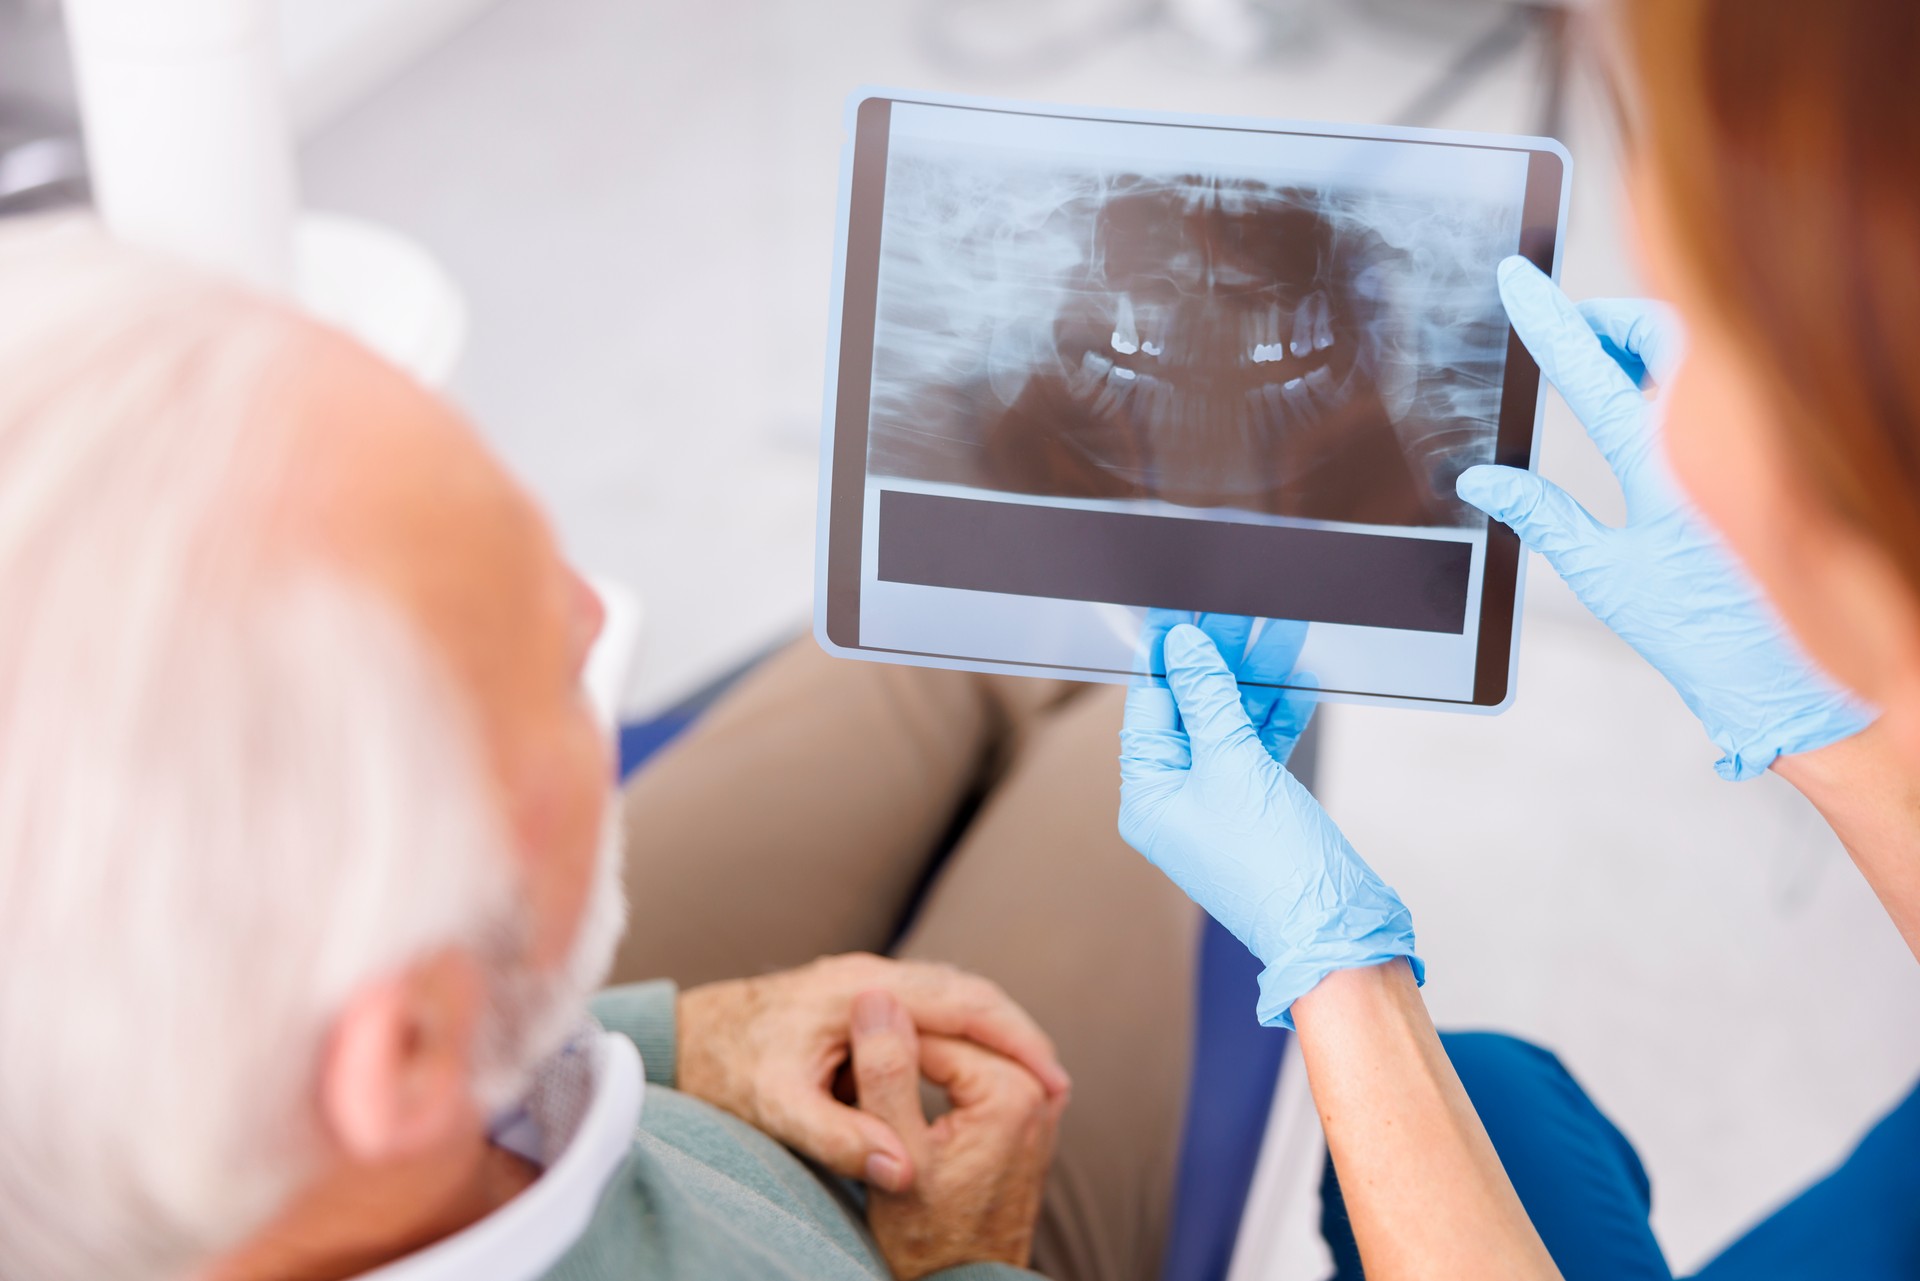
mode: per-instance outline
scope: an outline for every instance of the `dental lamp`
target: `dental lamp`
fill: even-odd
[[[458,288],[426,252],[388,228],[355,219],[301,211],[288,107],[272,0],[64,0],[96,210],[115,236],[220,270],[262,290],[287,295],[321,318],[352,333],[427,383],[440,383],[450,374],[465,333],[465,308]]]

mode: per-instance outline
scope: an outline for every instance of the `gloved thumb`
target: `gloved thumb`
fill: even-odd
[[[1164,649],[1168,681],[1196,759],[1248,745],[1258,746],[1257,736],[1242,702],[1238,685],[1210,637],[1193,625],[1181,624],[1167,634]]]
[[[1557,565],[1561,555],[1596,542],[1607,531],[1579,503],[1558,486],[1529,471],[1504,466],[1480,465],[1463,470],[1455,485],[1459,498],[1510,527],[1525,543]]]

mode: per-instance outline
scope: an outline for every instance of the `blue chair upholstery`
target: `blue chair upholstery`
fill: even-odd
[[[1223,927],[1209,918],[1203,928],[1197,976],[1194,1044],[1182,1145],[1176,1177],[1175,1213],[1162,1275],[1164,1281],[1225,1281],[1261,1150],[1289,1032],[1257,1023],[1259,962]],[[1317,717],[1297,742],[1288,768],[1310,791],[1315,785],[1322,719]]]
[[[619,777],[623,782],[645,760],[664,746],[691,724],[693,716],[680,714],[668,714],[655,719],[621,725],[619,732]]]
[[[1163,1281],[1225,1281],[1243,1211],[1256,1168],[1288,1034],[1284,1029],[1263,1027],[1255,1018],[1260,964],[1223,926],[1208,918],[1202,932],[1196,993],[1194,1047],[1182,1144],[1176,1176],[1175,1213],[1162,1273]]]
[[[1260,965],[1223,927],[1208,919],[1201,935],[1195,1014],[1195,1042],[1176,1186],[1175,1215],[1163,1269],[1163,1281],[1225,1281],[1261,1145],[1288,1033],[1260,1026],[1254,1018]],[[692,723],[693,714],[680,713],[622,726],[619,738],[621,779]],[[1304,740],[1294,768],[1305,779],[1311,770],[1311,748]]]

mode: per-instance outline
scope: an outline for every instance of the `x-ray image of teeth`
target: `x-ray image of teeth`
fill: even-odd
[[[1396,194],[1389,188],[1198,173],[1159,173],[1024,163],[1008,155],[906,146],[890,156],[876,326],[868,469],[877,474],[1063,498],[1156,499],[1187,506],[1391,525],[1477,525],[1482,518],[1452,496],[1459,471],[1493,457],[1508,335],[1494,268],[1519,243],[1519,199]]]

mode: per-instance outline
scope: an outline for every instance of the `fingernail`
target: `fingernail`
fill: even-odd
[[[852,1013],[853,1031],[863,1034],[874,1034],[887,1031],[892,1023],[893,1001],[887,993],[879,991],[871,991],[859,994],[855,1000]]]
[[[865,1166],[867,1182],[888,1192],[900,1192],[904,1176],[904,1167],[898,1160],[889,1154],[876,1152],[868,1157]]]

